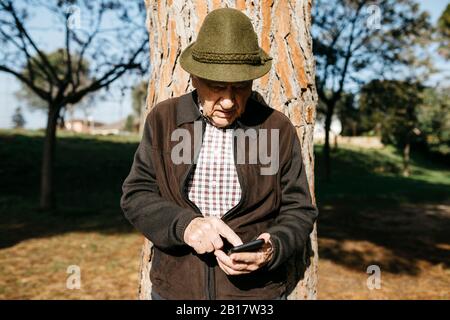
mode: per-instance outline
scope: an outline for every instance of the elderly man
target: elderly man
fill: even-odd
[[[249,18],[238,10],[226,8],[212,11],[204,20],[196,41],[186,48],[180,58],[181,67],[190,73],[195,90],[185,95],[164,101],[156,105],[147,117],[143,137],[137,150],[131,170],[123,185],[122,208],[127,219],[154,244],[151,273],[152,299],[282,299],[292,285],[287,274],[287,260],[304,254],[318,210],[312,203],[301,155],[300,143],[294,127],[286,116],[260,102],[252,93],[252,81],[266,74],[271,68],[271,58],[258,45],[258,40]],[[263,239],[263,244],[259,249],[229,254],[227,249],[255,239]],[[173,137],[181,137],[189,148],[180,149],[180,140]],[[270,150],[270,161],[261,149]],[[244,133],[244,139],[238,139],[238,133]],[[272,169],[264,171],[269,163]]]

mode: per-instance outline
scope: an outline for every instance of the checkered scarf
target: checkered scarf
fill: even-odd
[[[206,126],[203,141],[197,163],[188,180],[187,189],[188,196],[191,201],[196,204],[204,216],[212,216],[221,217],[232,208],[238,204],[241,198],[241,190],[234,161],[233,150],[233,128],[224,129],[218,128],[211,124],[207,117],[203,116],[206,121]],[[203,115],[203,108],[199,101],[199,109]]]

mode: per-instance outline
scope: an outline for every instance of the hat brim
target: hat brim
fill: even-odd
[[[180,57],[180,64],[183,69],[189,73],[204,79],[223,82],[239,82],[253,80],[264,76],[270,69],[272,65],[272,60],[265,61],[265,63],[260,65],[241,64],[207,63],[197,62],[192,56],[192,48],[195,42],[187,47],[182,53]]]

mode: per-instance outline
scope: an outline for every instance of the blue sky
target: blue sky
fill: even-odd
[[[110,90],[105,101],[97,102],[95,107],[91,109],[91,115],[94,120],[109,123],[118,121],[127,116],[131,111],[131,99],[128,91],[123,97],[116,91]],[[14,94],[20,87],[16,79],[0,71],[0,128],[11,128],[12,124],[11,120],[14,110],[21,104],[16,99]],[[23,113],[26,121],[26,127],[32,129],[43,128],[46,124],[46,115],[41,111],[31,111],[27,108],[22,108]],[[419,2],[422,8],[431,14],[432,22],[435,23],[449,2],[445,0],[423,0]],[[40,40],[45,42],[48,49],[56,48],[61,42],[61,34],[55,31],[41,32],[35,34]],[[49,20],[43,19],[39,19],[38,24],[40,30],[51,27],[53,23]],[[448,72],[449,68],[449,63],[438,57],[436,63],[438,67],[444,67]],[[77,112],[74,117],[83,117],[83,112]],[[440,75],[436,75],[435,79],[439,79]],[[49,24],[46,27],[45,23]]]

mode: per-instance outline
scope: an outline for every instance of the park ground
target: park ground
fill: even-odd
[[[55,188],[57,207],[53,212],[41,212],[37,209],[39,190],[39,173],[43,136],[41,132],[2,130],[0,134],[0,299],[135,299],[137,295],[139,256],[143,239],[122,216],[119,204],[122,182],[128,173],[138,141],[136,136],[116,137],[97,137],[67,134],[59,135],[57,144]],[[413,152],[412,161],[412,174],[408,179],[401,176],[401,157],[393,148],[371,149],[343,146],[333,151],[332,180],[327,183],[323,178],[321,146],[315,146],[315,186],[320,215],[318,222],[319,256],[318,299],[449,299],[450,276],[450,166]],[[66,288],[68,266],[79,266],[81,273],[81,288],[71,290]],[[379,266],[381,273],[381,288],[370,290],[367,285],[367,268],[372,265]]]

